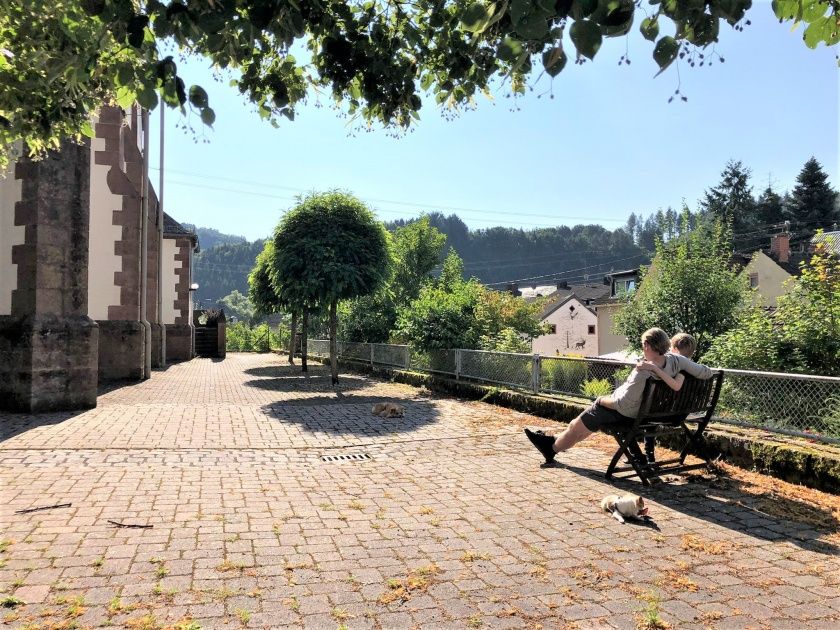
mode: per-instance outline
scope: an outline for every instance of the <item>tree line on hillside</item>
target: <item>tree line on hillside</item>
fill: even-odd
[[[768,245],[769,235],[780,230],[786,222],[794,233],[808,236],[819,229],[830,230],[840,221],[840,197],[828,181],[828,176],[819,162],[812,156],[802,167],[793,190],[781,193],[768,184],[757,196],[751,183],[752,171],[740,161],[730,160],[725,166],[719,183],[706,191],[695,212],[684,206],[679,212],[670,207],[645,216],[632,213],[628,219],[625,229],[636,245],[649,252],[655,251],[657,241],[667,241],[683,235],[685,229],[694,230],[701,216],[708,216],[730,227],[729,236],[732,249],[748,253]]]

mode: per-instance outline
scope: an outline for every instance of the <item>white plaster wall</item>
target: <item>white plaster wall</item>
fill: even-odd
[[[742,272],[743,277],[748,280],[750,274],[756,273],[758,277],[758,285],[751,298],[753,304],[770,307],[775,307],[777,303],[777,298],[786,293],[785,282],[792,277],[771,258],[762,252],[757,251]]]
[[[548,356],[569,354],[583,356],[596,356],[598,352],[597,316],[576,299],[571,299],[543,319],[542,323],[555,324],[557,333],[542,336],[535,338],[532,345],[533,352]],[[595,334],[588,334],[589,325],[596,325]],[[576,347],[577,342],[586,342],[582,347]],[[574,318],[569,307],[574,307]]]
[[[17,288],[17,265],[12,263],[12,246],[25,243],[25,226],[14,226],[15,203],[21,200],[22,182],[14,178],[14,162],[11,162],[7,170],[0,175],[0,315],[11,315],[11,299],[12,291]]]
[[[108,306],[118,306],[120,302],[120,287],[115,284],[115,273],[122,270],[122,258],[115,254],[115,243],[122,239],[122,227],[113,225],[113,212],[122,209],[122,196],[111,193],[107,181],[107,175],[111,166],[95,164],[95,152],[105,150],[105,139],[95,138],[91,140],[90,163],[90,225],[88,283],[88,316],[96,320],[108,320]]]
[[[614,303],[610,304],[601,304],[596,307],[597,317],[598,355],[603,355],[625,350],[630,347],[627,338],[614,332],[614,322],[615,316],[624,305],[620,303]]]
[[[161,289],[162,303],[162,320],[163,324],[174,324],[179,313],[174,307],[174,303],[177,297],[176,290],[176,286],[178,279],[176,272],[182,265],[182,261],[176,261],[175,257],[178,251],[175,239],[167,238],[163,238],[163,249],[161,258],[162,270],[162,285]]]

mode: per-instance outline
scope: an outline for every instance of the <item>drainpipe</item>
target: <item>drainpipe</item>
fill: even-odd
[[[159,207],[158,225],[159,229],[158,238],[159,242],[158,267],[157,321],[161,329],[161,367],[166,367],[166,330],[162,315],[164,271],[163,250],[164,212],[164,117],[165,107],[161,103],[160,109],[159,164]]]
[[[148,320],[147,288],[148,262],[148,213],[149,208],[148,197],[148,144],[149,140],[148,119],[148,112],[144,107],[141,111],[141,122],[143,129],[142,171],[141,194],[141,245],[140,320],[145,329],[144,359],[143,380],[151,377],[151,327]]]

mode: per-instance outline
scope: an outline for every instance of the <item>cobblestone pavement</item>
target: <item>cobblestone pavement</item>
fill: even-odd
[[[432,396],[415,388],[346,375],[337,395],[320,365],[306,379],[274,356],[233,354],[223,361],[198,359],[155,374],[149,381],[104,392],[96,409],[77,414],[0,415],[0,481],[2,485],[0,575],[4,622],[12,627],[235,628],[239,627],[372,628],[658,628],[769,628],[838,628],[840,616],[840,558],[831,542],[809,527],[748,508],[737,496],[721,496],[707,482],[657,485],[645,491],[656,526],[622,525],[598,509],[601,497],[616,490],[602,478],[609,457],[602,448],[580,447],[562,457],[565,467],[540,469],[540,458],[520,433],[523,425],[547,425],[546,421],[486,405]],[[371,403],[385,400],[405,404],[405,418],[381,419],[370,414]],[[366,454],[370,459],[324,461],[321,457]],[[64,503],[72,506],[18,514],[20,510]],[[638,483],[625,482],[619,489],[643,490]]]

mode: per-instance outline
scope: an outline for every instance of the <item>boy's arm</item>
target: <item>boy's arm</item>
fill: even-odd
[[[700,364],[680,355],[672,355],[677,360],[677,364],[679,371],[683,371],[696,378],[703,380],[707,380],[713,376],[712,370],[707,366]]]

